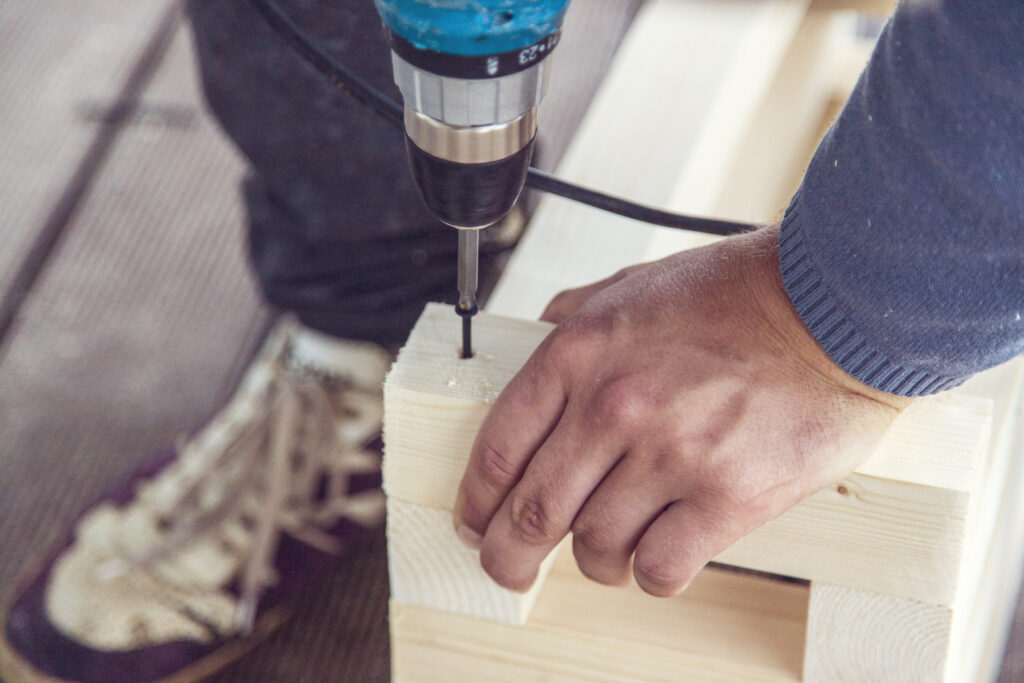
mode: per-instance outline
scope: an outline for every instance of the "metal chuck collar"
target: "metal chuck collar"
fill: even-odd
[[[441,220],[460,229],[479,229],[499,221],[509,212],[522,190],[532,156],[537,128],[537,109],[548,86],[552,52],[561,36],[556,25],[552,32],[532,44],[496,54],[454,54],[419,48],[388,29],[395,79],[405,103],[404,119],[409,161],[417,185],[428,208]],[[560,16],[554,6],[550,9],[552,21]]]
[[[445,223],[461,229],[480,229],[499,221],[511,210],[523,188],[532,156],[537,127],[537,108],[533,107],[520,117],[508,122],[481,126],[459,127],[444,123],[406,107],[405,112],[406,141],[410,165],[418,188],[429,210]]]

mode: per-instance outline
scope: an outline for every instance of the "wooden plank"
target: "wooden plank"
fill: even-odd
[[[758,113],[743,135],[730,162],[719,192],[706,197],[705,213],[743,221],[767,223],[779,220],[788,201],[799,185],[812,151],[811,139],[835,94],[835,73],[845,61],[853,35],[852,17],[818,9],[816,4],[812,4],[766,95],[758,107]],[[671,202],[680,206],[697,206],[699,189],[697,185],[680,185]]]
[[[723,169],[750,122],[804,18],[807,0],[651,0],[641,9],[591,107],[558,168],[559,176],[591,187],[655,205],[666,205],[681,178],[702,177],[704,189],[719,188],[725,180]],[[517,249],[489,303],[489,310],[522,318],[537,318],[550,298],[560,290],[604,278],[625,265],[645,260],[650,239],[662,233],[678,237],[678,231],[660,230],[553,197],[546,197],[540,204],[528,232]],[[687,205],[676,205],[677,210],[694,210]]]
[[[914,680],[919,681],[990,681],[1007,626],[1006,620],[1015,584],[1003,577],[1019,575],[1020,537],[1008,537],[1000,528],[1015,527],[1020,513],[1001,516],[1009,509],[1017,509],[1023,468],[1019,466],[1018,429],[1024,359],[1018,359],[977,376],[957,392],[991,400],[994,405],[994,434],[978,473],[977,490],[971,499],[964,539],[964,553],[955,599],[951,605],[936,605],[820,583],[812,586],[808,623],[808,643],[805,661],[806,681]]]
[[[464,360],[458,358],[460,323],[449,306],[430,304],[425,310],[385,381],[384,390],[385,409],[384,430],[385,449],[383,471],[385,493],[390,497],[439,509],[450,510],[477,430],[493,401],[553,326],[547,323],[523,321],[486,314],[479,315],[474,322],[475,358]]]
[[[462,680],[480,680],[514,683],[525,681],[794,681],[800,679],[808,594],[808,586],[713,569],[702,571],[684,595],[672,600],[654,598],[633,587],[626,589],[603,587],[580,576],[569,553],[560,554],[527,625],[518,628],[420,608],[391,604],[393,680],[405,683]]]
[[[977,508],[971,511],[974,520],[965,551],[966,562],[953,617],[952,636],[955,647],[947,664],[946,675],[948,681],[975,681],[985,683],[994,679],[1007,638],[1022,573],[1021,559],[1024,555],[1024,498],[1019,494],[1024,485],[1024,433],[1021,412],[1024,377],[1024,357],[977,375],[958,391],[991,399],[995,406],[992,446],[987,461]]]
[[[833,487],[827,488],[746,537],[717,559],[730,564],[942,604],[953,603],[963,547],[968,508],[991,417],[990,400],[948,394],[919,401],[898,420],[876,453],[857,471]],[[473,325],[479,340],[479,357],[465,362],[457,358],[460,325],[448,306],[429,305],[385,383],[385,478],[387,495],[408,502],[450,511],[475,434],[491,402],[551,326],[481,313]]]
[[[955,645],[951,639],[952,608],[874,593],[844,586],[812,584],[809,609],[804,678],[807,683],[916,682],[941,682],[950,647]]]
[[[451,511],[403,502],[392,495],[387,502],[387,528],[389,569],[392,603],[402,605],[419,606],[509,624],[523,625],[531,612],[555,555],[551,554],[541,567],[537,580],[529,591],[520,593],[502,588],[493,582],[480,566],[479,553],[463,545],[455,534]]]
[[[460,326],[449,306],[430,305],[385,381],[384,457],[383,474],[388,501],[389,562],[393,601],[400,604],[417,605],[519,625],[525,621],[545,578],[543,569],[532,590],[522,595],[498,586],[479,567],[479,554],[463,546],[456,537],[451,517],[460,472],[447,457],[436,458],[437,453],[460,453],[463,468],[475,433],[493,400],[552,326],[541,323],[526,323],[528,343],[524,346],[519,321],[503,320],[492,326],[475,325],[476,358],[461,361],[458,354],[458,343],[449,333]]]

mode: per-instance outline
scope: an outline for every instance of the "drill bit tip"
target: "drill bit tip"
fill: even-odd
[[[462,318],[462,346],[461,355],[462,359],[468,359],[473,357],[472,344],[472,318],[468,316]]]
[[[458,257],[458,285],[459,297],[456,311],[462,318],[462,335],[463,343],[461,353],[463,360],[473,357],[471,320],[478,310],[476,295],[478,284],[479,233],[474,230],[459,230]]]
[[[475,302],[469,307],[464,307],[460,304],[455,306],[457,314],[462,318],[462,345],[460,353],[462,359],[468,359],[473,357],[472,336],[472,317],[478,312],[478,308]]]

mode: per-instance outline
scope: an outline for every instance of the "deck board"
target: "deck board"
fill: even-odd
[[[67,2],[63,0],[0,3],[0,118],[0,182],[0,296],[7,290],[14,272],[102,125],[96,116],[114,101],[139,55],[167,9],[167,0],[91,0],[87,2]]]

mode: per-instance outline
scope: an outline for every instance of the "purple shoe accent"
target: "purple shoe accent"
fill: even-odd
[[[216,650],[217,645],[203,646],[197,643],[177,642],[148,647],[126,652],[109,652],[93,650],[66,637],[53,626],[46,617],[44,596],[52,560],[43,572],[20,594],[8,613],[5,634],[10,646],[34,668],[45,675],[90,683],[109,683],[124,681],[154,681],[174,673]]]
[[[5,616],[4,634],[8,648],[43,675],[88,683],[110,683],[155,681],[178,673],[227,646],[241,644],[242,638],[229,638],[206,645],[190,641],[177,641],[121,652],[95,650],[68,638],[49,621],[45,608],[45,591],[53,565],[74,541],[73,529],[36,566],[36,572],[18,593]],[[256,631],[261,632],[260,624],[269,614],[281,614],[287,606],[316,585],[318,578],[340,559],[297,540],[285,532],[281,535],[274,563],[280,580],[262,594],[256,617]],[[140,483],[156,476],[177,458],[174,449],[165,449],[155,454],[110,492],[85,509],[90,510],[104,501],[123,507],[131,501]],[[324,531],[342,542],[344,550],[370,536],[370,530],[350,520],[343,519]],[[348,493],[358,493],[380,487],[380,476],[379,472],[351,476]],[[380,440],[378,436],[367,445],[379,453]],[[248,649],[239,647],[232,657],[224,657],[223,665]],[[234,584],[225,587],[230,592],[239,595],[238,585]],[[254,643],[267,634],[259,633],[252,637]]]

